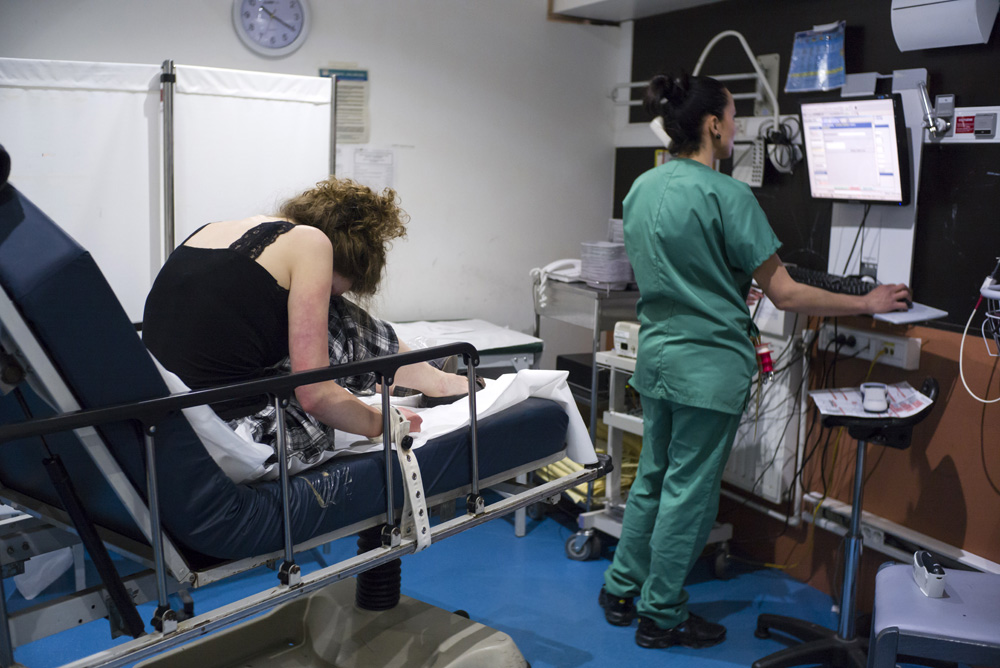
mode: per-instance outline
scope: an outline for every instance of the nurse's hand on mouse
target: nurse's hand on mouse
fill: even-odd
[[[874,287],[865,297],[868,303],[868,313],[882,313],[890,311],[904,311],[909,308],[908,303],[911,296],[910,290],[903,284],[885,284]]]

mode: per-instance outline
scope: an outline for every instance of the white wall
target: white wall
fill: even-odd
[[[308,75],[335,63],[352,62],[371,73],[372,144],[397,147],[396,187],[411,218],[408,238],[396,244],[377,311],[391,319],[482,318],[526,332],[533,326],[528,270],[559,257],[579,256],[579,242],[603,238],[612,205],[614,111],[609,96],[620,54],[621,30],[615,27],[574,25],[546,21],[546,0],[311,0],[314,27],[302,49],[280,59],[266,59],[246,49],[233,31],[230,0],[174,0],[168,3],[130,0],[0,0],[0,57],[158,64],[167,58],[183,64]],[[589,335],[582,334],[570,347],[589,350]]]

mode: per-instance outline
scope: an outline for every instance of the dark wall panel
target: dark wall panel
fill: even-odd
[[[659,72],[692,71],[705,45],[722,30],[735,30],[743,34],[755,54],[778,53],[781,57],[778,100],[782,114],[797,113],[803,95],[783,93],[795,32],[842,19],[847,22],[845,55],[848,73],[875,72],[890,74],[896,69],[927,68],[930,94],[955,93],[958,106],[1000,105],[1000,30],[995,29],[988,44],[900,53],[891,32],[889,2],[846,0],[730,0],[635,21],[632,81],[647,80]],[[959,145],[925,146],[921,169],[912,286],[917,300],[949,311],[949,318],[928,324],[950,330],[962,329],[975,302],[978,288],[1000,251],[1000,145]],[[768,165],[764,187],[754,191],[783,244],[782,259],[825,270],[829,247],[830,203],[811,199],[803,164],[791,175],[781,175]],[[654,149],[624,148],[616,152],[614,216],[621,216],[621,202],[635,177],[653,166]],[[751,71],[745,53],[736,39],[726,38],[715,47],[701,70],[704,75]],[[738,102],[738,115],[752,115],[750,102]],[[634,123],[650,120],[638,107],[633,112]],[[819,95],[838,98],[839,92]],[[734,92],[745,90],[733,83]]]

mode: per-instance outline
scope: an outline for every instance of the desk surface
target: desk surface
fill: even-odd
[[[541,339],[478,319],[468,320],[434,321],[417,321],[402,323],[392,323],[399,337],[414,348],[428,347],[457,342],[468,342],[475,346],[481,354],[490,354],[520,352],[528,353],[541,352],[544,343]]]

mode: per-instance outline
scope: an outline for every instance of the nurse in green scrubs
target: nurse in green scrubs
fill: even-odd
[[[620,540],[598,599],[609,623],[627,627],[638,615],[637,644],[651,649],[671,646],[706,647],[723,641],[726,628],[689,612],[683,583],[704,546],[716,516],[721,478],[750,390],[757,363],[751,337],[756,334],[747,303],[752,278],[778,309],[812,315],[850,315],[905,310],[909,292],[905,285],[882,285],[863,296],[836,294],[794,282],[776,254],[780,244],[748,185],[712,169],[714,162],[731,156],[736,129],[734,99],[721,83],[708,77],[653,78],[646,94],[646,109],[663,120],[675,158],[637,178],[624,202],[624,239],[641,296],[637,308],[640,327],[637,365],[630,384],[640,393],[644,419],[643,444],[635,480],[629,493]]]

